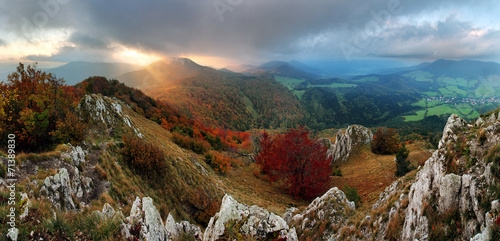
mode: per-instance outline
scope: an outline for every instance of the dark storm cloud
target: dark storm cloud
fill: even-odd
[[[69,38],[69,41],[75,44],[84,48],[96,49],[100,49],[107,48],[108,44],[104,40],[94,37],[88,35],[84,35],[78,32],[74,32]]]
[[[439,42],[459,37],[475,27],[475,22],[457,20],[455,16],[451,21],[427,22],[416,24],[400,22],[404,18],[419,18],[430,12],[442,10],[447,15],[454,11],[462,9],[487,16],[492,7],[499,7],[495,1],[450,0],[437,2],[432,0],[413,1],[407,0],[374,0],[370,1],[358,0],[315,0],[311,1],[295,0],[154,0],[147,1],[129,0],[95,0],[85,1],[63,0],[43,0],[36,4],[32,1],[23,0],[10,4],[9,11],[1,12],[10,16],[7,27],[26,37],[26,29],[66,29],[73,31],[68,41],[83,49],[106,49],[109,43],[118,43],[144,51],[167,55],[211,55],[241,59],[250,58],[258,58],[262,59],[297,55],[323,57],[338,57],[345,54],[340,47],[341,43],[353,46],[358,50],[354,56],[407,56],[436,55],[438,49],[445,55],[444,50]],[[380,31],[369,38],[363,46],[356,46],[356,36],[370,27],[374,22],[379,24]],[[481,41],[488,36],[498,36],[490,29],[491,33],[476,39],[477,43],[458,40],[451,46],[462,46],[466,44],[479,45],[486,44]],[[481,46],[469,46],[472,54],[478,54]],[[61,55],[72,52],[61,48]],[[105,51],[94,51],[99,54]]]

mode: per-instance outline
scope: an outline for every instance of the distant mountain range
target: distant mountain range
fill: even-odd
[[[234,72],[238,72],[243,73],[248,75],[271,74],[285,77],[301,79],[317,79],[321,77],[322,70],[317,69],[309,66],[298,61],[294,60],[289,62],[281,61],[272,61],[262,64],[258,66],[244,65],[236,66],[232,66],[225,68]]]
[[[101,76],[109,78],[114,78],[117,76],[127,72],[143,69],[144,67],[140,65],[129,64],[123,63],[111,63],[89,62],[70,62],[66,64],[55,68],[45,70],[48,72],[55,74],[57,78],[63,78],[68,85],[74,85],[78,83],[91,76]]]

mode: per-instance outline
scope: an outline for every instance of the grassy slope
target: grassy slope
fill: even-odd
[[[345,184],[358,189],[358,193],[362,200],[361,208],[364,209],[370,207],[377,199],[380,193],[388,186],[398,178],[395,176],[396,166],[394,161],[395,155],[379,155],[372,153],[369,147],[365,146],[352,156],[346,162],[340,163],[339,167],[342,171],[343,177],[332,177],[331,186],[336,186],[343,189]],[[424,163],[431,155],[425,144],[426,143],[418,142],[409,145],[406,147],[410,150],[409,161],[415,166],[417,166],[419,162]]]

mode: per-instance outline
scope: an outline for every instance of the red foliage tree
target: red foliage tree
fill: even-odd
[[[272,138],[266,131],[260,141],[261,150],[256,159],[257,163],[260,167],[262,172],[268,174],[271,182],[279,181],[284,189],[290,194],[296,197],[301,197],[306,199],[310,199],[325,192],[328,187],[329,175],[331,169],[329,164],[332,160],[326,156],[327,149],[319,141],[309,138],[309,132],[303,128],[298,129],[291,129],[284,134],[278,134]]]

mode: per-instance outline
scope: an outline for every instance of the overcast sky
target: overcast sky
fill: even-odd
[[[30,60],[48,63],[61,63],[79,60],[83,61],[130,62],[145,64],[162,57],[175,56],[190,57],[209,65],[220,66],[235,63],[257,63],[269,60],[316,60],[370,58],[386,58],[419,61],[430,61],[441,58],[452,59],[474,59],[500,62],[500,3],[496,0],[269,0],[93,0],[86,1],[68,0],[15,0],[17,1],[0,1],[0,63]]]

